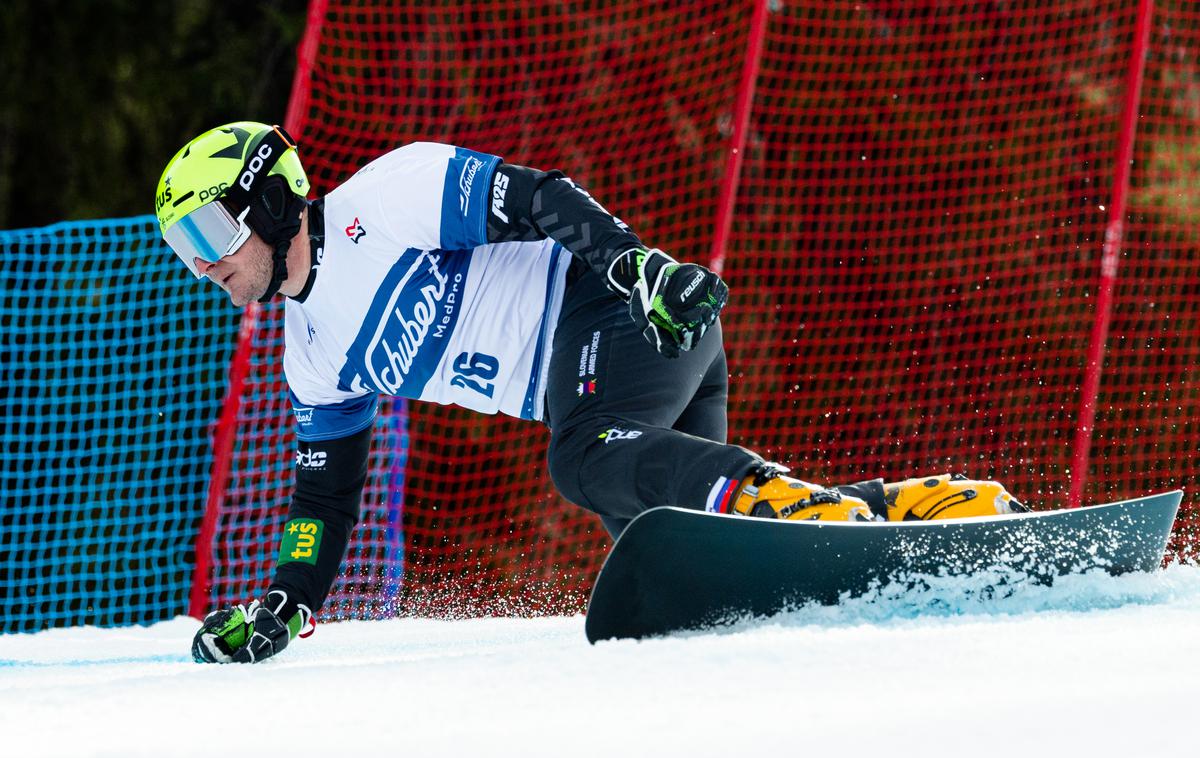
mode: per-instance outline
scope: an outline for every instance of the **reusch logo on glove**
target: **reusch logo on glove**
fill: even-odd
[[[695,275],[692,281],[684,290],[681,297],[681,302],[685,302],[705,278],[705,271],[698,271]]]
[[[285,526],[280,550],[277,561],[280,565],[292,562],[302,562],[315,566],[323,532],[323,522],[317,519],[297,518],[289,521]]]

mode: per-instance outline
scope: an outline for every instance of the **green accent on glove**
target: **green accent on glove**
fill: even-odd
[[[316,565],[324,527],[323,523],[320,519],[300,518],[295,518],[286,523],[277,562],[278,565],[294,562],[301,562]]]
[[[286,623],[290,640],[294,640],[301,631],[304,624],[304,620],[301,613],[295,613]]]
[[[678,322],[667,306],[663,294],[654,294],[651,304],[651,311],[647,316],[648,320],[665,330],[677,341],[681,338],[679,329],[685,325]],[[661,275],[664,282],[677,270],[682,267],[678,264],[672,263],[664,267]],[[644,251],[638,258],[639,271],[641,268],[642,262],[647,255]]]
[[[226,619],[210,631],[222,640],[232,650],[242,647],[246,643],[253,626],[249,624],[240,607],[233,609]]]
[[[253,633],[253,625],[249,623],[243,606],[240,605],[215,611],[207,615],[193,639],[191,650],[193,660],[199,663],[227,663],[231,661],[234,654],[248,643]]]
[[[670,333],[673,338],[677,340],[680,338],[679,329],[682,325],[676,322],[666,307],[664,300],[662,296],[656,296],[653,301],[651,313],[648,316],[649,320]]]
[[[646,248],[637,249],[634,265],[634,272],[641,272],[642,270],[643,263],[649,252]]]

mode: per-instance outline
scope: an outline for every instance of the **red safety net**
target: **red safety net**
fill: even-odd
[[[1005,3],[934,0],[644,3],[510,1],[466,3],[314,3],[290,122],[318,193],[327,192],[368,160],[414,139],[452,142],[541,168],[562,168],[654,244],[686,260],[722,261],[734,297],[724,320],[730,364],[732,440],[826,482],[955,470],[1003,480],[1018,496],[1042,508],[1064,505],[1101,271],[1129,73],[1138,51],[1135,32],[1149,5],[1117,0],[1020,0]],[[1188,2],[1156,3],[1138,120],[1134,170],[1109,336],[1085,501],[1124,497],[1180,485],[1197,471],[1197,365],[1200,139],[1200,16]],[[415,613],[520,613],[579,610],[608,540],[596,520],[557,497],[544,468],[547,431],[533,424],[414,404],[407,408],[408,458],[403,480],[403,580],[399,603],[381,607]],[[243,404],[232,466],[244,504],[287,486],[287,466],[261,467],[241,441],[250,435],[290,439],[290,419],[275,403]],[[278,338],[268,330],[255,343],[257,374],[245,398],[278,397]],[[389,584],[369,562],[357,565],[360,594]],[[378,484],[398,468],[392,454],[377,450]],[[712,239],[728,217],[733,227],[725,248],[713,251]],[[217,598],[245,590],[231,583],[213,587]],[[1196,500],[1188,497],[1184,525],[1194,524]]]
[[[1189,488],[1175,529],[1175,553],[1194,558],[1200,546],[1200,495],[1195,486],[1200,470],[1200,194],[1200,25],[1200,6],[1191,0],[1155,0],[1146,63],[1145,82],[1139,104],[1129,212],[1117,286],[1112,328],[1107,344],[1091,464],[1091,500],[1105,500],[1174,487]]]

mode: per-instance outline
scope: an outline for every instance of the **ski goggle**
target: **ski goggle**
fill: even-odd
[[[195,258],[214,263],[235,252],[251,236],[251,229],[245,220],[250,208],[245,209],[236,219],[219,201],[214,201],[192,211],[169,228],[164,235],[164,239],[197,279],[202,277],[194,262]]]

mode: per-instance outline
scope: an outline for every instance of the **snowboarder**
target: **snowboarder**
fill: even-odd
[[[727,372],[719,317],[729,292],[718,274],[650,247],[565,174],[510,164],[495,156],[444,144],[412,143],[377,158],[324,198],[308,201],[309,184],[292,139],[281,127],[239,121],[210,130],[191,141],[170,160],[157,187],[156,211],[163,237],[192,273],[220,285],[235,306],[285,296],[285,371],[293,406],[298,444],[295,485],[275,576],[263,600],[211,613],[192,645],[196,661],[254,663],[279,652],[312,621],[338,573],[358,511],[379,394],[396,395],[544,422],[552,430],[547,463],[555,485],[567,500],[597,513],[614,537],[643,509],[666,505],[768,518],[854,520],[961,517],[1010,512],[1021,507],[999,484],[943,475],[886,485],[880,480],[831,489],[787,477],[785,469],[726,441]]]

